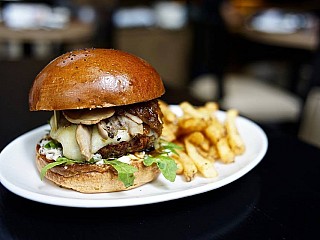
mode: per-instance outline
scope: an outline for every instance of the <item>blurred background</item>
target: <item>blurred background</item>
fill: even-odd
[[[278,130],[294,135],[319,146],[320,131],[316,119],[320,117],[320,98],[319,94],[320,76],[319,20],[320,4],[318,0],[301,1],[297,0],[191,0],[187,1],[107,0],[48,0],[44,1],[14,0],[0,2],[0,72],[1,90],[0,97],[1,112],[0,129],[0,150],[10,141],[24,132],[45,123],[48,119],[51,113],[30,113],[28,109],[28,92],[37,73],[55,57],[73,49],[97,47],[120,49],[138,55],[152,64],[158,71],[162,77],[167,89],[164,99],[172,104],[187,100],[194,104],[202,104],[207,101],[218,101],[221,109],[237,108],[241,114],[260,124],[266,124]],[[23,114],[29,120],[25,122],[18,121]]]

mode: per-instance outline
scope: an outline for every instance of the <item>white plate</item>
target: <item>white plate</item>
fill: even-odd
[[[18,195],[28,199],[48,204],[63,206],[76,207],[96,208],[101,207],[116,207],[148,204],[166,201],[185,197],[206,192],[221,187],[238,179],[247,173],[252,169],[261,161],[265,154],[267,149],[268,143],[266,135],[260,127],[251,121],[242,117],[238,117],[236,122],[240,133],[246,145],[246,152],[241,156],[237,157],[235,162],[227,165],[215,163],[219,176],[211,179],[198,176],[191,182],[185,182],[183,176],[177,176],[176,182],[172,183],[164,179],[162,175],[156,180],[139,188],[127,191],[111,193],[85,194],[61,188],[55,185],[47,180],[41,181],[35,163],[35,148],[36,144],[49,128],[47,124],[24,134],[13,141],[1,152],[0,159],[0,181],[7,189]],[[217,115],[222,120],[225,116],[225,112],[218,112]],[[172,106],[177,113],[180,113],[180,109],[176,106]]]

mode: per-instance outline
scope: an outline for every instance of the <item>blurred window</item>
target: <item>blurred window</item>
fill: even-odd
[[[11,28],[18,29],[28,29],[51,28],[62,28],[69,22],[70,18],[70,10],[65,7],[52,7],[46,4],[40,3],[8,3],[3,7],[2,14],[3,21],[6,26]]]

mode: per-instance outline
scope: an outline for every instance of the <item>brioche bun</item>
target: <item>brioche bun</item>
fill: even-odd
[[[159,75],[153,67],[139,57],[121,51],[110,49],[86,49],[73,51],[62,55],[48,64],[36,77],[29,94],[29,107],[31,111],[44,110],[62,112],[64,114],[55,113],[51,124],[54,130],[48,135],[61,143],[63,149],[62,154],[71,149],[79,149],[76,155],[65,156],[70,159],[81,159],[80,155],[91,157],[91,154],[99,154],[105,159],[119,157],[125,154],[146,151],[154,148],[155,141],[160,137],[162,128],[161,113],[156,99],[164,93],[164,85]],[[85,193],[113,192],[132,189],[154,180],[160,172],[156,164],[145,166],[142,160],[131,160],[130,162],[137,170],[134,174],[133,186],[128,187],[119,179],[117,170],[109,164],[82,163],[64,164],[47,169],[45,177],[59,186]],[[95,112],[92,116],[96,117],[97,111],[92,109],[99,108],[107,108],[112,107],[111,115],[105,116],[96,122],[84,123],[78,119],[85,112]],[[53,161],[46,158],[45,154],[40,154],[40,146],[37,145],[36,165],[39,171]],[[96,142],[90,143],[94,126],[100,131],[100,138],[95,135]],[[73,110],[80,109],[81,114],[67,114],[66,110]],[[53,132],[61,131],[63,138],[55,139]],[[134,143],[139,146],[138,151],[129,144]],[[91,153],[92,146],[100,146],[95,151]],[[97,153],[102,149],[106,149],[107,154]],[[124,136],[117,135],[119,128]],[[69,134],[70,129],[78,129],[73,133]],[[68,128],[64,126],[76,125],[75,128]],[[110,143],[103,145],[107,138]],[[78,145],[69,145],[76,141]],[[106,135],[101,140],[102,132]],[[82,123],[87,125],[79,128]],[[105,124],[100,126],[101,121]],[[126,139],[128,135],[132,138]],[[125,148],[126,151],[119,151]],[[122,132],[127,131],[126,135]]]
[[[118,178],[116,171],[109,165],[85,164],[76,164],[64,166],[57,166],[47,171],[45,177],[49,180],[61,187],[84,193],[102,193],[129,190],[138,187],[154,180],[159,175],[160,171],[156,165],[145,166],[142,161],[137,160],[130,163],[139,170],[134,174],[135,178],[132,186],[126,187]],[[37,150],[36,164],[39,171],[50,162],[45,156],[38,153]]]
[[[51,62],[37,75],[29,94],[29,107],[31,111],[46,110],[58,110],[91,108],[98,108],[125,105],[152,100],[157,98],[164,94],[165,90],[161,78],[155,69],[145,61],[133,55],[118,50],[106,49],[84,49],[70,52],[62,55]]]

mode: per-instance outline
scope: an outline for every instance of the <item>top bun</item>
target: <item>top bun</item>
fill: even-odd
[[[153,67],[145,61],[133,55],[118,50],[106,49],[84,49],[70,52],[62,55],[51,62],[37,75],[29,94],[29,106],[31,111],[44,110],[62,110],[71,109],[98,108],[125,105],[152,100],[161,96],[165,91],[161,77]]]

